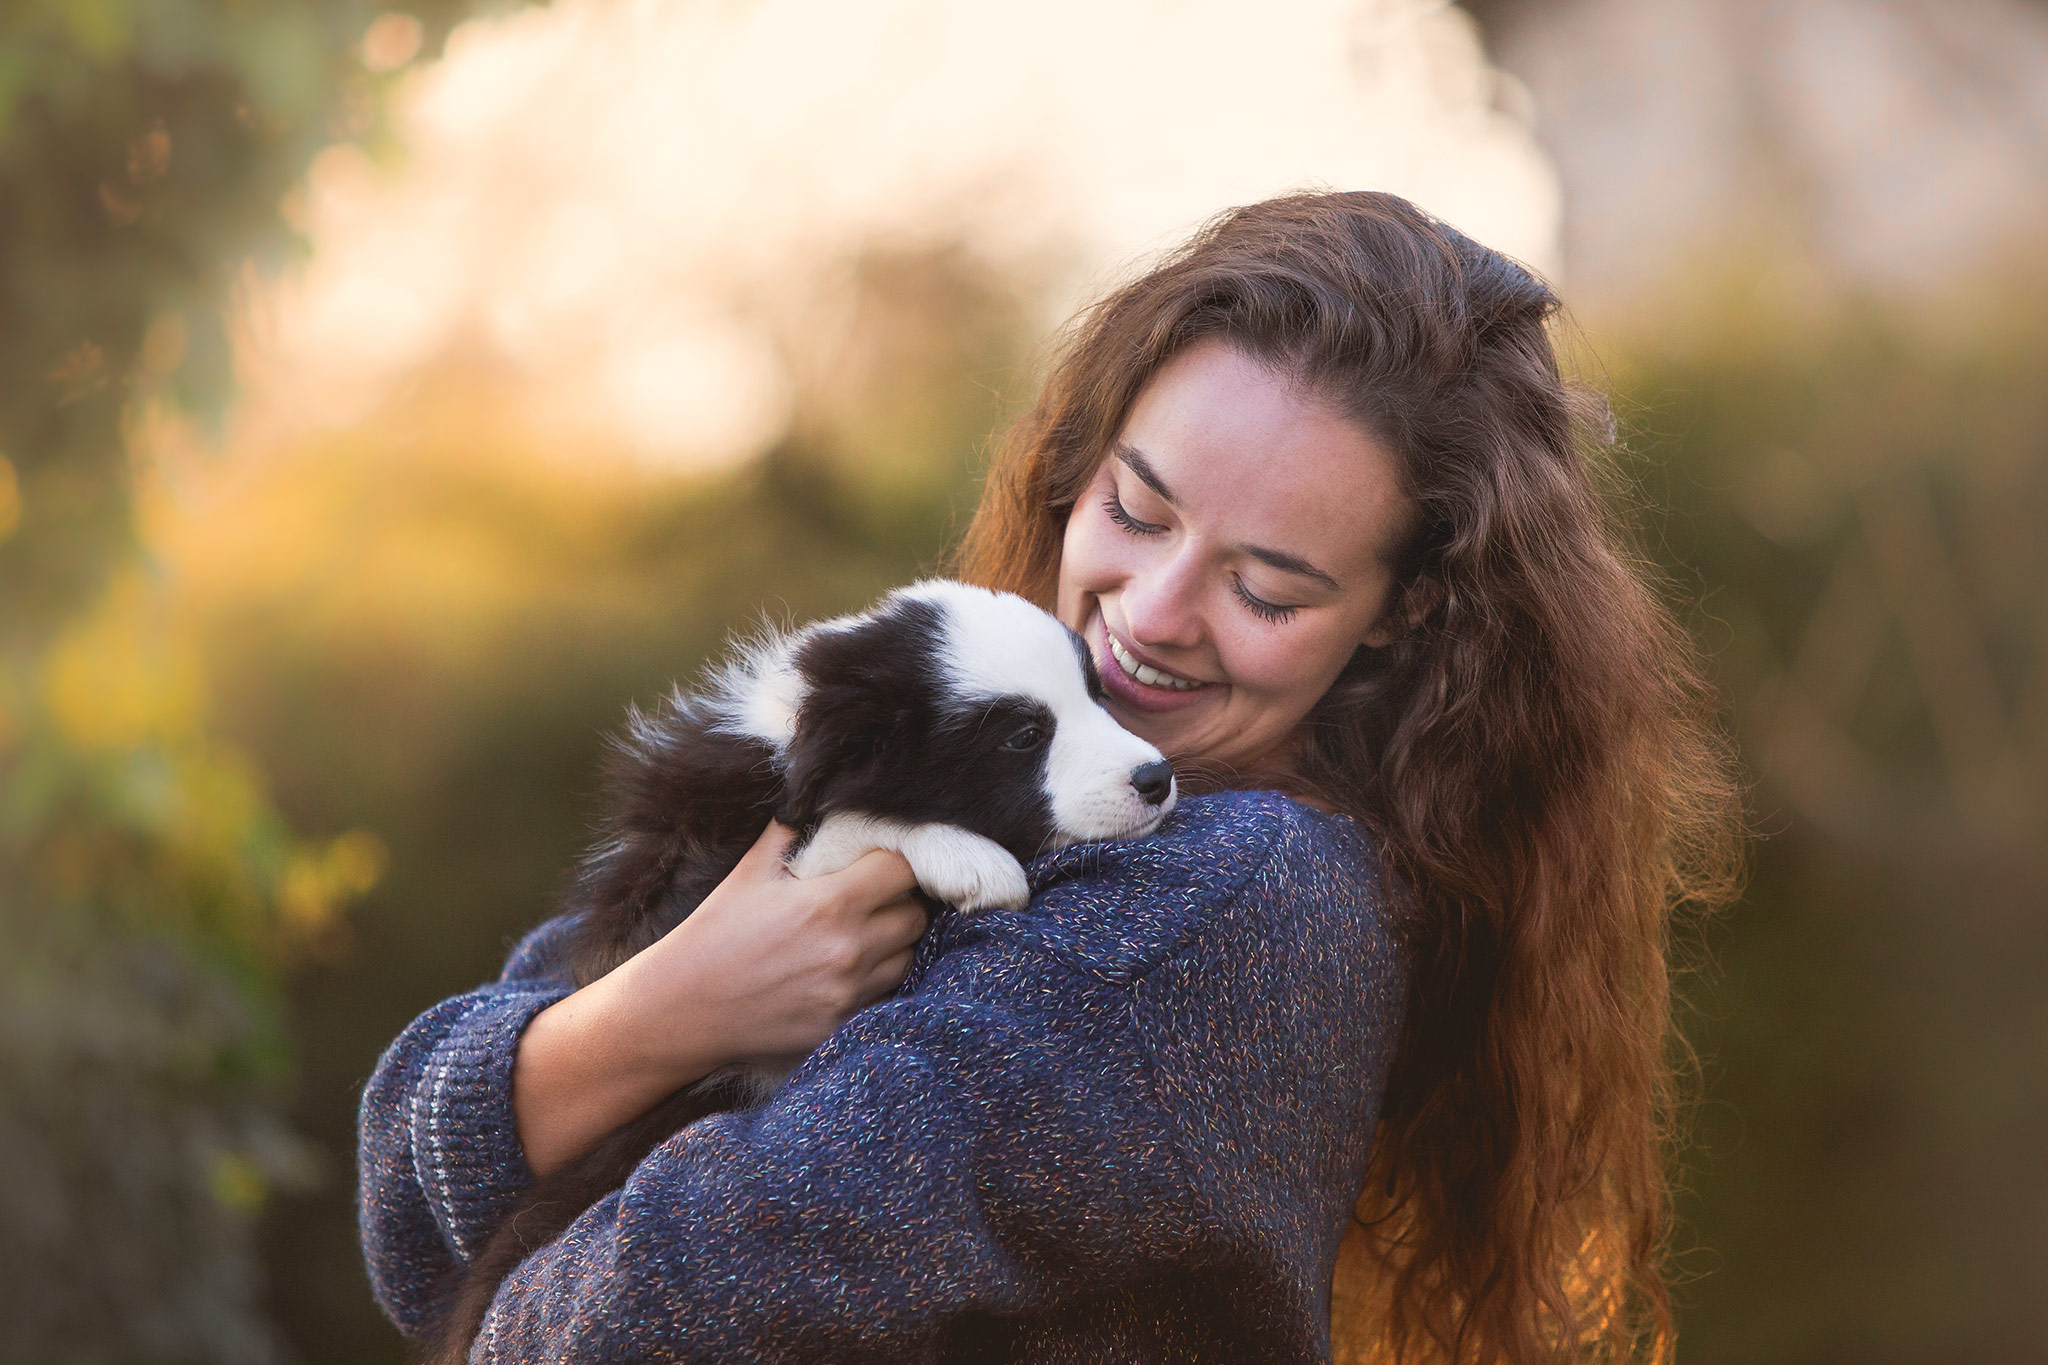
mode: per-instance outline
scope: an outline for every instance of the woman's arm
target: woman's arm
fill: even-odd
[[[478,1251],[537,1170],[548,1171],[673,1090],[731,1062],[806,1053],[852,1011],[900,982],[925,913],[904,895],[912,879],[897,855],[877,853],[836,875],[799,882],[788,877],[779,860],[789,832],[772,826],[735,872],[679,929],[601,981],[575,991],[564,966],[574,924],[564,917],[540,928],[516,949],[500,981],[445,1002],[414,1021],[385,1053],[364,1092],[359,1129],[359,1223],[378,1303],[403,1331],[414,1332],[446,1272]]]
[[[1197,1198],[1154,1104],[1128,1000],[1050,959],[1015,960],[1038,984],[1022,1008],[956,988],[887,1003],[853,1018],[766,1107],[694,1123],[648,1158],[625,1185],[508,1277],[479,1336],[474,1359],[488,1362],[787,1359],[922,1360],[956,1320],[974,1311],[1027,1311],[1131,1275],[1157,1274],[1195,1252],[1204,1238]]]
[[[514,950],[499,981],[441,1003],[412,1022],[384,1053],[365,1088],[359,1112],[359,1226],[374,1296],[387,1315],[406,1333],[416,1331],[438,1285],[460,1257],[472,1255],[489,1238],[508,1207],[532,1182],[511,1121],[510,1100],[512,1061],[520,1034],[535,1015],[573,990],[564,966],[575,923],[562,916],[534,931]]]
[[[835,876],[798,882],[782,863],[793,832],[773,823],[725,881],[674,931],[606,976],[541,1011],[521,1034],[511,1084],[520,1145],[534,1175],[545,1176],[679,1088],[734,1062],[794,1060],[806,1055],[856,1010],[889,994],[901,983],[927,915],[909,895],[915,880],[899,854],[873,852]]]
[[[655,1151],[625,1184],[507,1278],[478,1339],[478,1360],[918,1359],[960,1344],[959,1333],[1091,1323],[1179,1324],[1194,1358],[1314,1358],[1318,1332],[1326,1353],[1329,1273],[1361,1178],[1401,1007],[1402,965],[1379,916],[1366,855],[1331,838],[1333,822],[1274,798],[1233,796],[1224,820],[1189,818],[1171,839],[1072,850],[1037,869],[1039,895],[1025,911],[951,917],[911,993],[853,1017],[764,1108],[694,1123]]]

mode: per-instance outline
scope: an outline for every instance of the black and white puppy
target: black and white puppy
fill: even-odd
[[[1100,704],[1101,686],[1090,651],[1076,634],[1021,598],[944,580],[928,580],[893,593],[872,610],[745,643],[699,694],[673,693],[652,715],[634,711],[611,759],[602,839],[580,869],[569,906],[580,915],[570,961],[578,986],[605,974],[673,928],[732,870],[772,816],[797,830],[788,865],[798,877],[828,875],[878,847],[902,853],[926,895],[964,911],[1022,907],[1029,897],[1022,861],[1071,843],[1148,835],[1174,807],[1173,771],[1157,749],[1121,728]],[[591,1152],[530,1190],[507,1214],[497,1235],[447,1288],[437,1325],[423,1343],[425,1360],[463,1361],[499,1283],[517,1264],[625,1179],[646,1154],[689,1122],[710,1112],[760,1102],[788,1071],[735,1066],[698,1082],[607,1136]]]

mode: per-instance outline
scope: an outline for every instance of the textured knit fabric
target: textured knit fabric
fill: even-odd
[[[1193,798],[1151,839],[1064,849],[1031,865],[1032,902],[1023,911],[941,915],[925,938],[902,993],[849,1019],[761,1109],[703,1119],[655,1150],[629,1180],[505,1281],[472,1356],[476,1361],[1327,1361],[1331,1271],[1362,1175],[1404,1001],[1407,967],[1382,913],[1371,846],[1356,825],[1265,792]],[[416,1327],[435,1282],[478,1247],[531,1176],[517,1147],[508,1093],[513,1053],[526,1021],[569,990],[557,967],[567,928],[557,920],[519,946],[500,981],[429,1010],[392,1045],[364,1093],[361,1130],[361,1230],[378,1302],[403,1330]]]

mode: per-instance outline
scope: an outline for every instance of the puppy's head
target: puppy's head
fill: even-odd
[[[1101,687],[1088,651],[1071,630],[1019,597],[935,579],[898,591],[869,613],[816,625],[796,636],[765,690],[775,695],[763,723],[782,733],[786,821],[808,826],[832,811],[853,811],[912,824],[951,823],[992,839],[1023,861],[1068,843],[1143,835],[1155,829],[1177,800],[1171,770],[1157,749],[1120,727],[1100,704]]]

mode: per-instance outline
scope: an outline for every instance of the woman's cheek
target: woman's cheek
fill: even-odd
[[[1271,623],[1245,619],[1246,613],[1241,604],[1229,599],[1219,603],[1215,614],[1230,612],[1226,629],[1218,632],[1219,651],[1229,675],[1238,686],[1268,696],[1286,691],[1290,682],[1299,684],[1298,660]]]
[[[1286,639],[1286,626],[1258,622],[1264,633],[1263,639],[1246,632],[1234,632],[1233,646],[1223,659],[1231,683],[1249,698],[1299,719],[1318,701],[1342,663],[1330,667],[1326,649],[1303,649],[1299,640]]]
[[[1114,582],[1123,547],[1119,542],[1126,537],[1112,538],[1115,528],[1104,526],[1105,518],[1078,511],[1070,521],[1063,543],[1062,581],[1070,584],[1075,592],[1097,592]]]
[[[1085,600],[1103,591],[1106,577],[1101,567],[1102,550],[1097,535],[1080,512],[1070,519],[1063,541],[1057,593],[1058,615],[1071,627],[1080,629],[1090,608]]]

